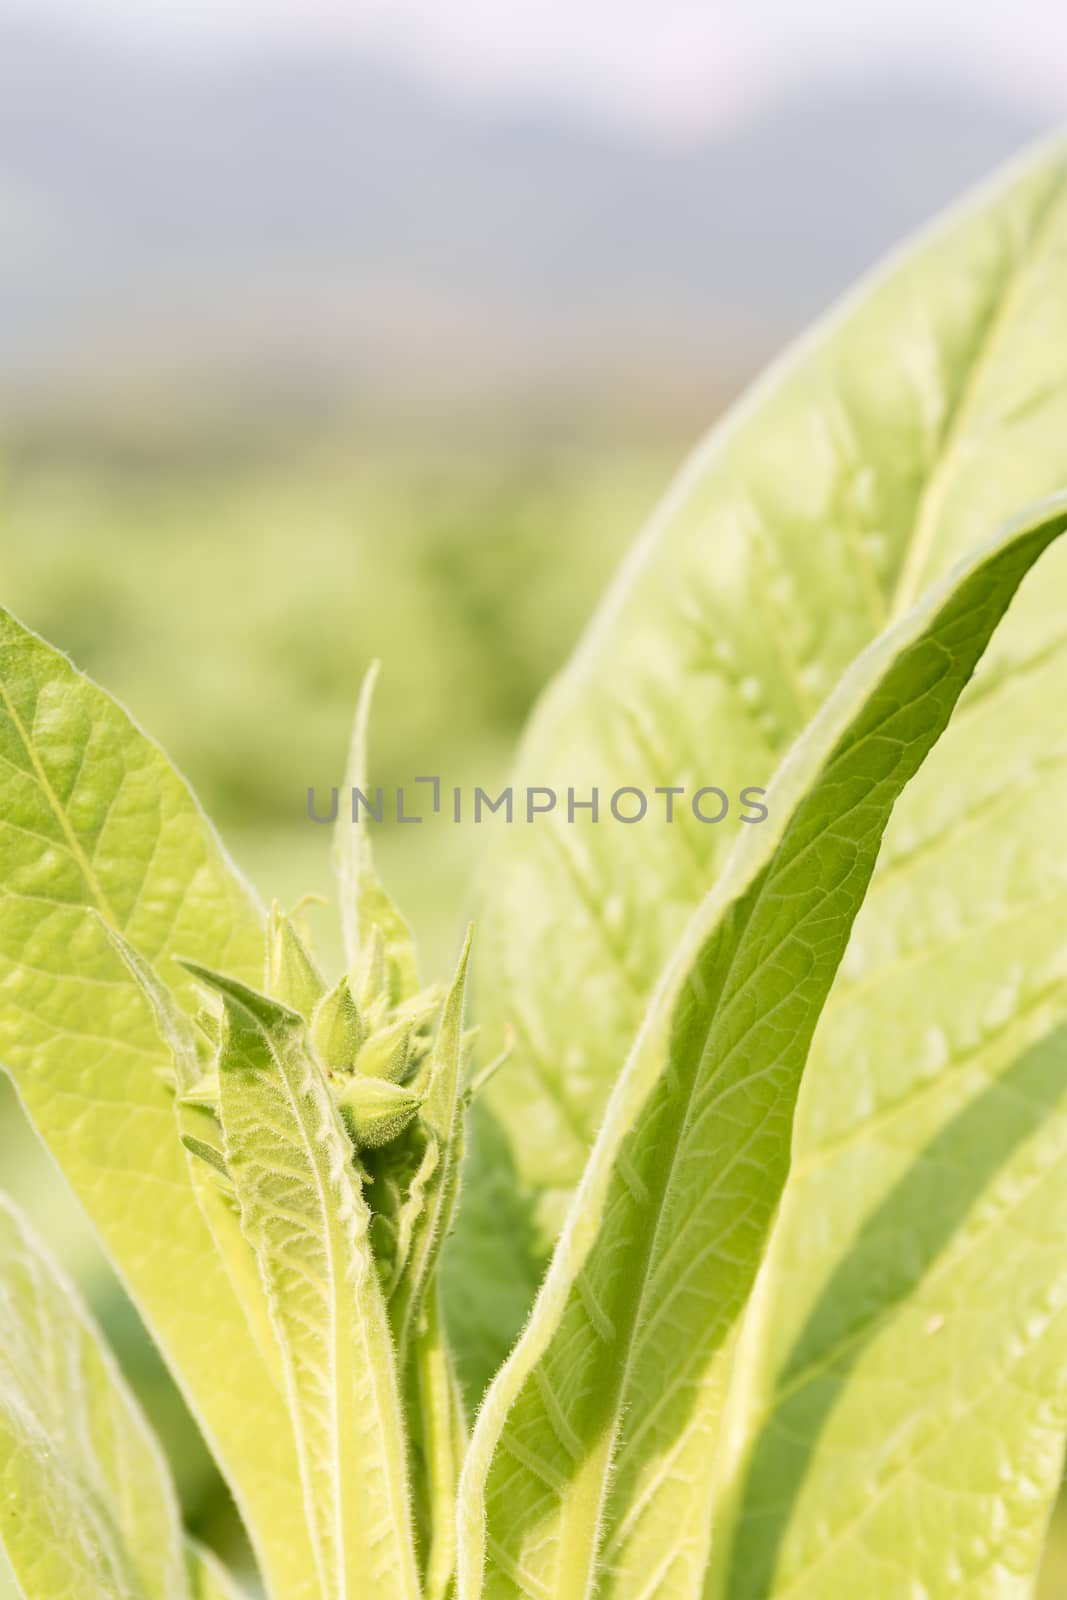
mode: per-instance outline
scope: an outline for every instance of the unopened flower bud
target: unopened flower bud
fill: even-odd
[[[403,1087],[380,1078],[366,1077],[357,1074],[343,1081],[338,1097],[339,1107],[357,1148],[377,1148],[395,1139],[412,1121],[419,1111],[420,1098]]]

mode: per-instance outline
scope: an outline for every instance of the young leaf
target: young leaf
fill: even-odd
[[[285,1403],[264,1365],[203,1216],[175,1128],[173,1069],[144,995],[103,930],[105,923],[157,970],[182,1005],[194,1006],[195,990],[172,956],[176,949],[255,980],[262,970],[262,916],[183,780],[117,704],[43,641],[0,611],[0,1056],[35,1127],[75,1191],[163,1351],[229,1482],[269,1584],[287,1599],[314,1596],[311,1554],[302,1512],[288,1488],[297,1470]]]
[[[225,1007],[219,1057],[219,1098],[229,1170],[235,1184],[244,1229],[259,1258],[281,1355],[297,1443],[305,1507],[312,1532],[322,1600],[418,1600],[401,1409],[385,1307],[369,1243],[369,1212],[352,1165],[353,1152],[324,1078],[306,1045],[304,1023],[292,1011],[233,980],[191,965],[189,970],[219,994]]]
[[[452,1596],[457,1550],[456,1512],[459,1478],[467,1443],[462,1401],[450,1358],[440,1306],[439,1284],[434,1280],[426,1296],[413,1340],[413,1371],[409,1377],[409,1393],[416,1424],[412,1443],[419,1459],[423,1501],[424,1577],[423,1588],[424,1600],[448,1600]]]
[[[428,1068],[426,1088],[420,1110],[420,1132],[433,1156],[416,1175],[416,1205],[412,1208],[411,1235],[404,1251],[404,1269],[398,1283],[391,1311],[402,1371],[408,1359],[417,1320],[434,1275],[441,1247],[452,1224],[457,1199],[463,1143],[463,1009],[473,930],[468,929],[459,964],[445,1003]]]
[[[326,1068],[332,1071],[346,1070],[353,1067],[365,1038],[365,1026],[358,1007],[351,993],[348,976],[343,976],[337,985],[323,998],[314,1014],[312,1029],[312,1040],[317,1053]]]
[[[456,1490],[467,1437],[461,1400],[441,1317],[437,1265],[455,1211],[463,1152],[465,1104],[463,1008],[473,931],[469,928],[455,976],[444,1003],[433,1049],[425,1069],[425,1085],[417,1128],[415,1159],[407,1174],[407,1190],[398,1206],[395,1223],[394,1270],[389,1308],[410,1420],[415,1470],[416,1503],[422,1535],[426,1600],[446,1600],[454,1574]]]
[[[720,785],[732,806],[721,826],[700,825],[684,798],[667,826],[662,806],[638,827],[567,820],[564,806],[533,828],[504,828],[485,868],[476,1003],[492,1049],[502,1024],[515,1026],[516,1051],[487,1096],[536,1211],[535,1257],[547,1256],[649,994],[704,887],[715,879],[740,831],[740,791],[766,782],[856,653],[1002,519],[1067,481],[1067,273],[1067,164],[1060,148],[1044,152],[900,256],[799,347],[707,439],[639,543],[571,665],[540,705],[524,744],[515,780],[609,795],[615,786]],[[972,952],[994,934],[1012,854],[1067,807],[1062,685],[1067,681],[1067,551],[1056,551],[1000,636],[972,696],[996,689],[994,706],[953,730],[915,808],[949,848],[951,818],[966,817],[974,889],[965,894]],[[867,944],[952,941],[951,916],[934,895],[922,930],[902,895],[887,892]],[[460,1216],[448,1310],[462,1349],[482,1335],[476,1286],[462,1281],[462,1257],[485,1263],[488,1246]],[[499,1228],[491,1276],[500,1298],[520,1306],[538,1266]],[[1026,934],[1038,971],[1055,953],[1059,936],[1052,912]],[[465,1189],[471,1217],[481,1206],[479,1182],[495,1183],[493,1164],[479,1148]],[[887,854],[905,853],[911,825],[912,809],[890,828]],[[976,984],[958,1026],[976,1030],[987,1002]],[[1010,716],[1011,738],[995,737]],[[1049,853],[1062,873],[1064,851]]]
[[[0,1537],[25,1600],[190,1600],[176,1498],[163,1458],[109,1351],[72,1284],[66,1280],[8,1201],[0,1196]]]
[[[892,805],[941,733],[981,654],[1024,574],[1067,524],[1067,499],[1041,509],[956,574],[859,658],[785,762],[768,798],[769,822],[743,837],[716,887],[698,910],[658,989],[617,1088],[528,1328],[489,1392],[475,1431],[461,1490],[460,1600],[523,1594],[555,1600],[598,1594],[629,1600],[656,1592],[700,1596],[708,1551],[714,1454],[737,1333],[788,1169],[794,1104],[813,1031],[869,880]]]
[[[242,1231],[218,1118],[217,1085],[212,1081],[210,1094],[204,1090],[204,1075],[196,1047],[193,1024],[152,969],[116,931],[102,924],[106,935],[149,1005],[160,1039],[169,1052],[174,1076],[177,1132],[189,1158],[189,1177],[201,1210],[265,1366],[275,1382],[280,1382],[281,1371],[264,1289],[255,1256]]]
[[[355,815],[350,802],[354,789],[367,795],[367,744],[369,717],[379,667],[374,663],[365,676],[355,718],[342,803],[338,810],[335,839],[335,864],[339,882],[346,951],[350,968],[356,970],[366,949],[372,930],[380,931],[388,970],[391,998],[394,1004],[417,992],[419,983],[415,946],[410,927],[384,889],[375,867],[363,809]]]
[[[327,986],[307,946],[290,918],[274,903],[267,921],[267,969],[269,994],[310,1021],[321,1001],[326,998]]]

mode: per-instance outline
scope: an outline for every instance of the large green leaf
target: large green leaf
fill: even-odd
[[[1060,500],[1013,531],[943,584],[859,658],[793,750],[768,795],[769,821],[744,836],[718,883],[695,915],[660,985],[619,1082],[527,1331],[490,1390],[476,1428],[461,1493],[460,1600],[521,1595],[554,1600],[591,1595],[631,1600],[661,1592],[677,1597],[700,1595],[708,1555],[716,1442],[741,1322],[789,1167],[794,1104],[812,1035],[867,886],[892,805],[942,731],[996,624],[1030,566],[1067,524],[1067,501]]]
[[[262,917],[183,781],[116,703],[77,672],[67,659],[0,612],[0,1059],[13,1078],[32,1122],[86,1209],[122,1279],[157,1338],[230,1483],[269,1581],[287,1599],[314,1594],[311,1555],[301,1507],[292,1492],[297,1460],[283,1398],[265,1365],[200,1208],[176,1126],[173,1069],[146,995],[107,931],[117,930],[186,1005],[193,1000],[191,981],[172,958],[175,951],[256,980],[262,972]]]
[[[1050,1508],[1061,1479],[1067,1404],[1067,1032],[1061,1026],[1004,1066],[1001,1040],[973,1070],[973,1082],[895,1102],[883,1095],[874,1130],[824,1149],[813,1135],[811,1107],[824,1099],[821,1064],[810,1063],[813,1088],[798,1126],[798,1155],[771,1250],[746,1322],[712,1496],[712,1564],[704,1594],[738,1600],[857,1594],[888,1600],[902,1593],[997,1599],[1032,1595]]]
[[[682,803],[674,825],[567,822],[564,806],[532,827],[505,828],[488,864],[475,977],[478,1020],[515,1029],[513,1058],[488,1095],[533,1208],[533,1250],[500,1227],[492,1262],[478,1221],[497,1172],[485,1139],[474,1152],[458,1239],[449,1263],[449,1313],[472,1383],[483,1383],[493,1356],[468,1261],[497,1284],[492,1311],[505,1339],[531,1293],[653,985],[701,893],[716,877],[739,831],[737,797],[745,785],[763,785],[856,653],[1002,518],[1067,481],[1067,208],[1064,155],[1056,149],[1029,162],[893,262],[782,363],[706,441],[635,550],[574,660],[542,703],[524,745],[516,780],[609,795],[616,786],[721,785],[734,804],[723,824],[703,827]],[[863,1027],[869,1084],[881,1060],[931,1062],[935,1029],[958,1051],[979,1028],[1007,958],[998,938],[1021,938],[1020,1004],[1046,981],[1060,941],[1063,830],[1054,849],[1049,828],[1067,803],[1065,733],[1067,554],[1059,550],[1029,587],[970,693],[970,705],[889,834],[881,889],[850,963],[929,945],[928,965],[977,963],[963,990],[928,981],[917,1013],[893,993],[883,1011],[842,1009],[838,1037]],[[1039,838],[1052,874],[1041,891],[1033,855]]]
[[[176,1498],[162,1455],[101,1337],[75,1292],[7,1201],[0,1197],[0,1538],[26,1600],[190,1600]]]
[[[257,1252],[281,1354],[297,1441],[304,1500],[314,1541],[321,1600],[417,1600],[418,1591],[400,1399],[386,1309],[370,1244],[370,1213],[354,1169],[352,1147],[322,1072],[307,1048],[303,1021],[293,1011],[233,981],[194,967],[196,974],[220,995],[224,1009],[218,1068],[218,1090],[228,1172],[234,1183],[245,1233]]]

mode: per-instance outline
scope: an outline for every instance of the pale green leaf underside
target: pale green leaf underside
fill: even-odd
[[[743,785],[764,783],[856,653],[998,522],[1067,481],[1067,202],[1061,151],[1033,160],[893,263],[772,373],[700,450],[637,549],[571,665],[535,715],[516,780],[575,787],[715,783],[735,797]],[[1005,922],[1023,939],[1021,1004],[1033,1004],[1060,945],[1063,829],[1054,848],[1054,820],[1067,810],[1067,552],[1059,550],[1026,590],[968,696],[970,704],[891,826],[863,937],[864,1013],[852,1007],[849,1037],[892,1035],[891,1060],[922,1061],[935,1025],[960,1049],[989,1005],[992,937]],[[676,826],[619,827],[541,819],[536,828],[506,829],[486,873],[475,988],[479,1021],[515,1027],[514,1057],[488,1091],[536,1210],[531,1253],[544,1259],[650,992],[694,905],[721,868],[739,826],[703,827],[682,813]],[[502,1308],[520,1308],[535,1273],[522,1242],[499,1230],[497,1254],[464,1218],[451,1260],[450,1313],[463,1353],[480,1339],[463,1261],[491,1270]],[[927,972],[946,961],[953,983],[925,982],[921,1011],[902,1004],[890,973],[883,1002],[877,964],[923,947]],[[483,1380],[497,1343],[467,1368],[475,1384]],[[954,982],[969,955],[977,961],[972,981]],[[471,1182],[495,1170],[475,1153]],[[1038,859],[1054,868],[1043,888],[1037,882]]]
[[[0,1197],[0,1538],[26,1600],[189,1600],[177,1504],[162,1456],[100,1335],[78,1297],[8,1202]]]
[[[282,1396],[267,1372],[199,1207],[177,1132],[169,1056],[142,991],[114,948],[104,925],[117,930],[187,1003],[192,985],[171,956],[191,955],[256,981],[262,969],[261,915],[180,776],[112,699],[75,670],[68,659],[0,612],[0,1059],[13,1078],[30,1118],[87,1211],[116,1267],[165,1353],[233,1488],[268,1578],[289,1600],[314,1594],[307,1530],[289,1487],[296,1475],[295,1454]]]
[[[1025,573],[1067,522],[1061,501],[1014,531],[941,587],[859,658],[792,752],[769,794],[770,822],[747,833],[688,930],[655,998],[616,1090],[532,1319],[518,1347],[491,1389],[477,1426],[462,1489],[461,1600],[527,1595],[533,1600],[637,1600],[661,1592],[677,1600],[702,1594],[709,1550],[715,1449],[741,1315],[749,1297],[789,1165],[793,1108],[811,1037],[869,880],[892,805],[943,729],[981,653]]]
[[[296,1436],[304,1503],[315,1546],[321,1600],[404,1600],[418,1594],[398,1390],[385,1306],[369,1244],[369,1212],[352,1165],[352,1148],[321,1071],[308,1053],[300,1020],[275,1003],[233,984],[220,987],[225,1013],[219,1069],[219,1100],[229,1169],[236,1187],[244,1231],[258,1255],[279,1345]]]

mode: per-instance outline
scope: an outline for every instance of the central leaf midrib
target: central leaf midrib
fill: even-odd
[[[328,1343],[330,1390],[330,1424],[334,1457],[334,1468],[331,1485],[335,1531],[338,1588],[335,1592],[338,1600],[343,1600],[345,1589],[345,1532],[339,1472],[340,1454],[340,1422],[337,1389],[337,1326],[338,1312],[333,1240],[327,1197],[323,1187],[315,1151],[309,1138],[301,1108],[291,1083],[288,1066],[265,1030],[261,1030],[264,1041],[274,1061],[285,1090],[295,1123],[299,1130],[313,1175],[316,1196],[323,1224],[329,1309]],[[295,1416],[299,1417],[302,1407],[298,1406]]]
[[[766,885],[769,870],[765,868],[745,911],[741,933],[715,991],[703,997],[702,1004],[712,1010],[704,1029],[702,1046],[691,1065],[682,1096],[674,1098],[667,1085],[671,1062],[651,1090],[651,1096],[665,1092],[669,1097],[664,1105],[665,1133],[672,1134],[669,1161],[663,1166],[655,1162],[651,1182],[644,1176],[647,1197],[640,1209],[648,1219],[641,1226],[641,1242],[636,1250],[632,1244],[627,1252],[628,1268],[639,1266],[639,1272],[627,1272],[626,1283],[637,1279],[637,1294],[627,1295],[612,1321],[625,1327],[625,1357],[614,1393],[606,1430],[607,1443],[592,1536],[589,1540],[588,1565],[580,1593],[584,1600],[591,1600],[595,1590],[598,1551],[597,1534],[601,1540],[608,1534],[604,1510],[628,1394],[646,1299],[653,1279],[652,1264],[656,1257],[666,1210],[666,1204],[689,1123],[694,1097],[714,1028],[716,1006],[727,989],[739,959],[747,931]],[[561,1546],[565,1553],[569,1545],[566,1500],[561,1503]],[[647,1168],[647,1157],[638,1164]]]

